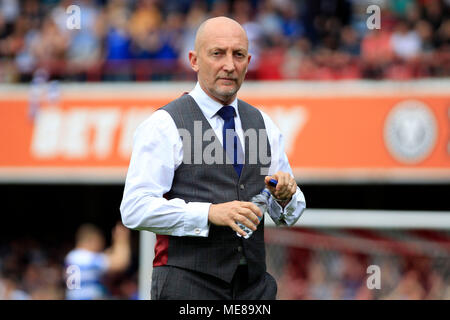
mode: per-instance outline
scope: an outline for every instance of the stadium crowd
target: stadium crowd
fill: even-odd
[[[195,75],[188,66],[187,52],[192,49],[196,29],[207,17],[223,15],[232,17],[245,27],[250,41],[250,52],[253,57],[247,78],[257,80],[301,79],[307,80],[368,79],[410,79],[428,77],[444,77],[450,75],[450,0],[444,0],[266,0],[136,0],[132,1],[118,0],[61,0],[0,0],[0,83],[29,82],[36,70],[45,69],[53,79],[77,81],[106,81],[193,80]],[[381,9],[381,29],[369,30],[366,21],[374,13],[367,13],[367,8],[374,3]],[[78,4],[81,14],[80,29],[68,29],[67,20],[72,14],[65,11],[72,4]]]
[[[291,79],[314,80],[365,79],[409,79],[450,76],[450,0],[244,0],[225,1],[221,0],[111,0],[83,1],[61,0],[0,0],[0,83],[28,83],[36,74],[46,72],[53,79],[73,81],[116,81],[193,80],[195,76],[187,63],[187,52],[192,49],[196,29],[207,17],[223,15],[232,17],[244,26],[249,38],[252,57],[248,78],[255,80],[276,80]],[[294,250],[279,279],[279,299],[450,299],[449,268],[434,268],[438,262],[423,257],[407,258],[399,256],[381,259],[352,253],[332,252],[323,253],[310,250]],[[0,299],[64,299],[66,290],[64,258],[72,247],[72,243],[62,242],[54,246],[29,238],[20,238],[0,243]],[[124,273],[107,276],[103,279],[110,299],[137,299],[137,274],[135,265]],[[382,291],[367,290],[365,266],[378,263],[384,271]],[[374,2],[381,7],[381,29],[369,30],[366,24],[368,16],[367,7]],[[69,30],[66,23],[69,16],[65,11],[72,3],[81,7],[81,30]]]
[[[332,250],[319,250],[291,248],[288,254],[288,262],[281,271],[277,280],[279,288],[278,299],[349,300],[450,300],[450,280],[448,270],[448,257],[433,257],[417,255],[408,256],[400,255],[376,255],[346,250],[342,251]],[[372,286],[376,283],[369,278],[371,274],[366,271],[369,265],[379,266],[380,279],[378,287],[369,288],[368,281]]]
[[[69,241],[60,241],[59,245],[46,243],[37,239],[33,239],[29,237],[22,237],[13,240],[2,242],[0,246],[0,300],[56,300],[65,299],[65,294],[67,287],[67,280],[68,274],[64,262],[64,258],[71,251],[73,244]],[[133,300],[138,298],[137,287],[137,267],[135,263],[131,263],[127,270],[110,274],[106,274],[101,280],[106,289],[105,299],[131,299]]]
[[[278,299],[315,299],[319,300],[350,299],[398,299],[402,300],[413,299],[450,299],[450,281],[447,257],[443,259],[419,256],[380,256],[351,252],[290,248],[288,252],[288,263],[284,266],[276,261],[273,272],[278,275]],[[64,256],[71,250],[71,243],[63,242],[58,246],[50,246],[29,238],[22,238],[3,243],[0,247],[0,300],[11,299],[15,300],[26,299],[40,300],[47,299],[65,299],[66,273],[64,269]],[[105,276],[103,282],[108,291],[105,299],[137,299],[137,273],[136,266],[131,266],[126,272]],[[367,278],[366,267],[371,264],[379,265],[381,272],[381,290],[369,290],[366,284]]]

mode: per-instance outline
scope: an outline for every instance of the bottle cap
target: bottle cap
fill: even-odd
[[[269,184],[270,186],[275,187],[277,186],[278,181],[274,179],[270,179]]]

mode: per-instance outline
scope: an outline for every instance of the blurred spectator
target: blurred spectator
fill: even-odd
[[[308,291],[309,291],[308,282],[308,264],[311,258],[311,253],[309,250],[293,248],[289,250],[289,256],[287,262],[281,275],[277,282],[278,288],[277,298],[282,300],[287,299],[297,300],[309,298]]]
[[[394,55],[391,44],[391,33],[383,28],[380,30],[375,29],[365,35],[361,44],[361,55],[363,66],[363,73],[364,77],[372,79],[381,79],[384,75],[384,71],[389,65],[392,60],[393,62]]]
[[[103,235],[99,229],[90,224],[82,225],[78,230],[76,236],[76,247],[67,254],[65,261],[66,270],[70,273],[67,280],[74,287],[67,287],[66,294],[66,298],[72,300],[82,300],[103,299],[109,296],[102,281],[103,276],[108,272],[115,272],[124,271],[127,267],[130,261],[130,254],[129,231],[118,222],[113,231],[112,238],[112,246],[104,251],[104,245],[105,241]],[[78,267],[78,269],[68,269],[74,266]]]
[[[5,25],[9,28],[12,26],[16,18],[18,17],[19,13],[19,1],[17,0],[0,0],[0,9],[1,15],[4,20]]]
[[[279,289],[277,298],[290,300],[301,299],[330,300],[361,299],[365,300],[382,299],[408,300],[413,299],[450,299],[450,281],[448,271],[448,259],[444,257],[434,259],[429,257],[392,255],[373,256],[356,252],[343,252],[332,250],[321,250],[288,248],[288,258],[282,270],[277,270],[279,276],[277,280]],[[366,268],[373,264],[380,267],[381,289],[369,289],[366,284],[369,274],[366,273]]]
[[[440,27],[443,24],[444,20],[448,20],[449,6],[448,2],[444,2],[443,0],[427,0],[429,1],[424,1],[424,5],[422,7],[422,14],[423,18],[430,22],[433,27],[433,31],[437,31]]]
[[[308,277],[307,275],[309,286],[309,299],[318,300],[329,300],[333,298],[332,293],[333,293],[332,284],[327,276],[327,271],[325,267],[317,257],[314,257],[310,262],[308,266]]]
[[[445,20],[447,21],[443,22],[439,29],[438,28],[436,36],[437,40],[437,43],[438,47],[443,49],[446,50],[447,54],[449,53],[450,43],[450,20]]]
[[[36,300],[50,299],[54,300],[64,299],[67,286],[65,276],[68,276],[64,267],[64,259],[71,247],[71,243],[66,240],[62,241],[59,239],[53,243],[44,242],[28,238],[19,238],[14,240],[3,240],[0,244],[0,300],[10,299],[15,300],[29,299]],[[107,290],[108,298],[113,299],[138,299],[137,286],[137,266],[134,264],[126,268],[126,272],[110,272],[105,275],[103,284]],[[117,261],[112,263],[117,265]],[[96,240],[93,242],[99,244]]]
[[[371,255],[354,252],[345,252],[327,249],[302,249],[277,246],[275,250],[279,252],[286,250],[286,260],[280,255],[269,255],[271,263],[267,268],[272,268],[278,280],[278,299],[423,299],[450,300],[449,260],[447,256],[439,257],[407,256],[396,254]],[[71,243],[65,242],[49,245],[25,238],[1,242],[0,249],[0,299],[64,299],[66,286],[66,269],[61,270],[66,253],[70,251]],[[108,290],[108,299],[138,299],[137,272],[130,266],[125,272],[110,273],[103,277],[103,284]],[[381,272],[381,289],[369,290],[366,285],[367,275],[366,268],[370,265],[379,265]]]
[[[17,72],[24,76],[31,74],[36,65],[36,63],[31,52],[31,42],[36,32],[35,30],[29,31],[30,25],[30,21],[24,17],[20,17],[16,20],[14,28],[10,35],[1,42],[0,49],[0,53],[6,57],[13,59]],[[22,80],[27,80],[26,78]]]
[[[259,68],[259,59],[261,51],[261,44],[263,33],[262,29],[259,23],[253,20],[252,13],[252,8],[249,2],[243,0],[234,2],[232,17],[241,24],[245,31],[246,31],[249,43],[249,52],[251,55],[251,62],[249,65],[248,69],[250,72],[249,77],[253,77],[253,72]]]
[[[385,299],[406,300],[419,300],[425,298],[425,293],[424,289],[420,283],[419,280],[417,271],[411,270],[406,273],[400,280],[398,286],[390,294],[385,297]]]
[[[352,253],[345,253],[341,255],[340,277],[343,285],[341,298],[347,300],[356,299],[366,287],[366,268],[368,265],[366,256],[359,255]]]
[[[195,36],[197,29],[203,21],[207,19],[208,15],[206,10],[204,6],[200,4],[194,3],[191,7],[186,15],[184,27],[183,37],[181,41],[180,62],[181,66],[190,72],[192,71],[189,61],[187,58],[190,50],[194,50]]]
[[[346,53],[352,56],[359,56],[361,51],[360,46],[360,40],[356,31],[352,28],[348,26],[344,27],[343,27],[340,35],[340,39],[341,39],[340,43],[339,51]]]
[[[282,66],[281,67],[282,77],[285,79],[308,79],[307,72],[304,71],[307,66],[310,54],[311,54],[311,44],[309,40],[305,37],[304,37],[297,40],[285,53]]]
[[[61,299],[64,297],[63,293],[61,271],[61,265],[54,262],[49,256],[52,252],[48,248],[44,251],[37,242],[29,239],[23,239],[21,240],[16,240],[10,243],[9,247],[0,254],[0,261],[4,262],[0,271],[0,299]]]
[[[38,63],[41,66],[52,70],[54,69],[53,64],[65,60],[66,55],[66,51],[69,45],[69,40],[67,36],[59,30],[56,24],[50,17],[46,17],[41,28],[32,38],[30,46],[30,51],[33,57]]]
[[[390,44],[393,50],[394,54],[401,58],[408,60],[417,57],[421,52],[421,45],[422,47],[421,39],[417,32],[411,28],[407,22],[402,20],[397,23],[395,30],[391,36],[390,40]]]
[[[218,0],[214,1],[211,7],[211,10],[210,15],[213,16],[227,16],[230,9],[230,3],[226,0]]]
[[[379,64],[388,63],[393,57],[393,52],[391,40],[391,33],[386,30],[383,29],[379,30],[374,30],[368,33],[363,39],[361,45],[361,53],[363,61],[368,63],[372,63]]]
[[[177,13],[169,13],[160,33],[160,42],[161,44],[156,56],[156,59],[161,61],[170,60],[170,64],[175,62],[179,55],[181,38],[182,38],[183,22],[184,22],[181,14]]]
[[[372,79],[409,79],[423,77],[449,77],[450,2],[443,0],[404,0],[380,1],[280,0],[138,0],[129,2],[117,0],[102,1],[82,0],[74,2],[81,7],[81,30],[68,30],[66,24],[68,16],[66,9],[74,1],[0,0],[0,82],[29,82],[34,71],[39,68],[46,68],[51,77],[63,80],[92,81],[193,80],[193,75],[187,57],[198,27],[207,17],[222,15],[232,17],[242,24],[248,35],[252,59],[247,77],[256,80],[281,80],[285,79],[330,80],[365,78]],[[366,23],[368,16],[366,9],[371,3],[381,7],[381,29],[368,30]],[[302,53],[304,46],[308,46],[308,55]]]
[[[282,22],[282,27],[283,35],[288,38],[290,43],[294,42],[297,39],[305,35],[305,28],[302,22],[299,18],[298,6],[295,2],[291,1],[286,1],[283,6],[280,7]]]
[[[404,17],[406,16],[409,9],[415,4],[415,0],[391,0],[387,2],[389,2],[389,6],[393,13],[398,16],[400,17]]]
[[[278,9],[275,5],[275,1],[269,0],[264,0],[260,6],[259,13],[257,19],[258,24],[260,25],[266,37],[270,38],[276,36],[281,35],[283,31],[283,23],[282,19],[278,13]]]
[[[2,275],[4,276],[0,276],[0,300],[26,300],[30,299],[30,296],[23,291],[18,288],[18,282],[16,278],[14,276],[10,275]]]
[[[106,34],[106,46],[105,53],[107,61],[118,60],[126,60],[131,58],[130,51],[131,38],[130,37],[128,21],[129,15],[128,11],[124,7],[111,5],[108,9],[107,16],[108,23],[109,27]]]
[[[156,35],[161,26],[162,20],[161,13],[155,5],[153,1],[139,1],[135,10],[131,17],[129,24],[130,33],[133,41],[133,56],[137,58],[149,59],[154,57],[153,52],[156,51],[159,44],[159,39]]]
[[[425,20],[421,20],[419,21],[418,21],[415,27],[417,33],[420,38],[421,46],[421,52],[429,54],[429,53],[433,52],[434,48],[433,43],[433,33],[431,24]]]
[[[149,0],[139,0],[133,13],[129,23],[130,25],[130,30],[131,34],[135,37],[141,37],[146,35],[149,31],[158,29],[163,21],[160,11],[156,5],[155,1]]]
[[[67,15],[64,10],[72,3],[68,0],[62,2],[59,6],[52,11],[53,19],[58,22],[61,31],[70,38],[66,58],[67,71],[70,76],[77,80],[85,80],[83,76],[85,72],[92,72],[96,70],[102,58],[102,37],[104,33],[105,14],[96,7],[89,1],[83,1],[80,3],[81,7],[81,15],[80,19],[81,25],[79,30],[68,30],[66,26]]]

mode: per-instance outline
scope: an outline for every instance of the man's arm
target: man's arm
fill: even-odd
[[[181,199],[174,199],[168,200],[163,197],[171,188],[175,170],[181,163],[183,159],[182,141],[175,124],[170,115],[165,110],[158,110],[138,127],[134,137],[133,150],[127,175],[122,202],[120,207],[123,224],[129,228],[139,230],[147,230],[159,234],[182,236],[208,236],[209,231],[208,218],[210,203],[186,202]]]
[[[113,272],[125,270],[128,266],[130,262],[130,255],[131,257],[130,249],[129,230],[119,223],[118,223],[113,230],[112,237],[112,246],[108,249],[105,252],[108,262],[108,270]]]

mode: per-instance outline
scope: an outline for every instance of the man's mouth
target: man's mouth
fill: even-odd
[[[231,81],[236,81],[236,79],[234,78],[220,77],[219,76],[218,80]]]

